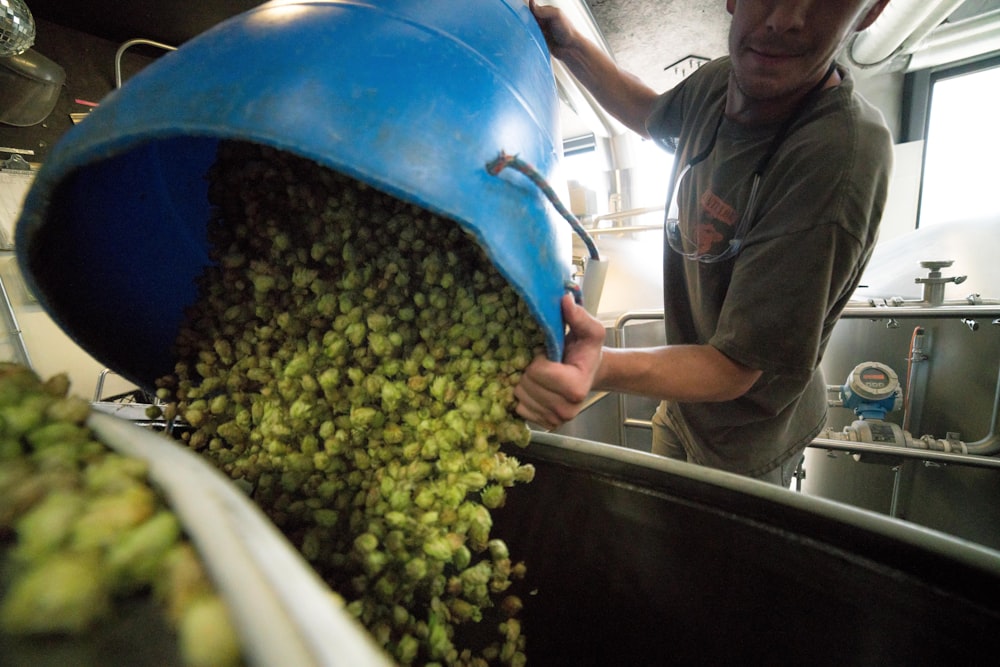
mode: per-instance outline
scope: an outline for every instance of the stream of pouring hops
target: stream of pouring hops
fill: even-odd
[[[199,279],[200,301],[189,309],[178,337],[176,372],[159,380],[158,396],[190,426],[183,437],[242,485],[320,573],[382,646],[401,664],[483,665],[525,663],[525,639],[520,630],[521,597],[511,593],[510,584],[524,576],[525,564],[513,561],[503,540],[491,534],[491,511],[502,506],[509,487],[532,479],[535,470],[509,454],[510,446],[528,445],[529,429],[514,413],[513,388],[526,365],[543,346],[543,336],[526,307],[472,238],[453,222],[292,154],[244,142],[223,142],[210,177],[210,200],[216,212],[208,231],[213,263]],[[464,644],[463,626],[493,623],[488,640]]]

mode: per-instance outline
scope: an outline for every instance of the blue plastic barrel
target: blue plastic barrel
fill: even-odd
[[[265,144],[308,158],[453,220],[472,233],[501,272],[525,300],[546,334],[547,355],[559,359],[564,341],[559,301],[570,273],[569,229],[533,183],[512,169],[491,176],[484,166],[503,152],[517,155],[551,179],[559,162],[558,100],[545,41],[522,0],[384,0],[378,3],[297,0],[270,2],[228,19],[157,60],[108,97],[55,145],[27,196],[14,238],[20,266],[29,288],[60,327],[95,358],[145,388],[173,368],[172,346],[186,307],[197,299],[194,280],[208,262],[206,228],[210,213],[206,176],[220,139],[240,139]]]

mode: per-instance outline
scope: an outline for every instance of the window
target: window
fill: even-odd
[[[997,110],[1000,106],[1000,63],[995,59],[983,65],[947,70],[931,75],[931,99],[927,122],[923,176],[918,227],[953,222],[1000,218],[1000,198],[996,193],[998,186],[996,161],[1000,151],[1000,135],[996,127]]]
[[[595,194],[595,204],[594,215],[603,215],[611,212],[612,205],[609,199],[617,186],[628,188],[630,205],[633,209],[663,206],[667,193],[674,156],[658,146],[653,141],[642,140],[636,135],[629,135],[627,149],[631,155],[628,181],[620,184],[612,183],[613,178],[610,157],[592,140],[589,145],[579,139],[564,143],[564,157],[562,165],[567,181],[591,191]],[[650,224],[644,220],[642,224]]]

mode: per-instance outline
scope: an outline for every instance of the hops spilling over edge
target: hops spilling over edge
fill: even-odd
[[[165,625],[177,632],[179,657],[188,667],[242,665],[238,636],[221,597],[217,594],[197,552],[183,532],[179,521],[149,479],[146,462],[120,455],[99,441],[87,424],[91,405],[84,399],[68,395],[68,377],[63,373],[43,382],[30,368],[5,362],[0,367],[0,631],[14,636],[39,638],[39,647],[52,636],[85,635],[102,626],[109,627],[136,596],[149,595],[163,607]]]

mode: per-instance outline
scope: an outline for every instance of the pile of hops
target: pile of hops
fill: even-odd
[[[348,607],[398,663],[455,665],[524,664],[525,639],[520,630],[521,599],[509,587],[524,574],[524,564],[513,561],[503,540],[491,534],[491,511],[502,506],[509,487],[532,479],[535,470],[509,454],[509,445],[526,446],[531,433],[514,412],[513,388],[526,365],[543,348],[543,335],[526,307],[475,242],[458,225],[301,157],[245,142],[223,142],[210,177],[210,200],[217,213],[208,230],[213,264],[199,279],[200,301],[189,310],[178,339],[176,373],[160,379],[158,395],[190,428],[183,436],[241,485],[335,590],[349,601]],[[488,622],[495,628],[485,641],[463,643],[463,627]]]
[[[62,374],[43,382],[27,367],[0,363],[0,632],[22,638],[59,635],[82,636],[111,621],[125,602],[150,593],[163,605],[165,625],[178,631],[180,659],[191,667],[236,665],[241,663],[239,642],[223,600],[217,595],[192,545],[184,535],[178,519],[148,480],[146,463],[117,454],[99,441],[86,423],[91,408],[86,400],[67,395],[68,379]]]

